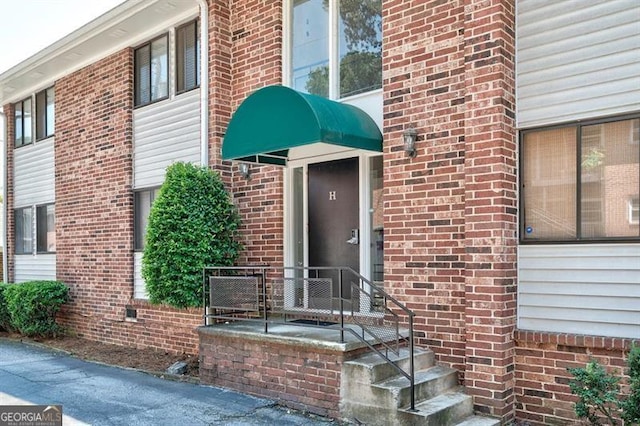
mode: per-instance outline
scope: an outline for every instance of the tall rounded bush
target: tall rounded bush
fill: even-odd
[[[168,167],[165,180],[151,209],[148,223],[142,263],[142,273],[151,302],[155,304],[167,304],[178,308],[202,306],[202,270],[207,265],[229,266],[234,263],[241,247],[235,238],[240,222],[239,216],[218,174],[205,167],[196,166],[189,163],[176,163]]]

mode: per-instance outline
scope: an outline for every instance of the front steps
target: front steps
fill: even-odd
[[[499,420],[473,415],[473,407],[472,398],[464,393],[457,383],[457,372],[450,368],[435,365],[433,352],[428,350],[417,350],[414,357],[415,377],[415,411],[410,411],[410,389],[409,380],[398,374],[396,370],[378,355],[371,353],[344,363],[342,371],[340,412],[342,417],[356,424],[364,424],[372,426],[401,425],[464,426],[492,426],[500,424]],[[409,371],[409,355],[407,350],[401,350],[400,354],[390,358],[405,371]]]

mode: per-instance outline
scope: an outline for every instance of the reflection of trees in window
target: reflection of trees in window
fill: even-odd
[[[342,0],[339,4],[340,28],[339,52],[340,60],[339,72],[340,78],[340,85],[339,89],[340,97],[345,97],[381,88],[382,79],[381,0]],[[305,88],[310,93],[327,97],[329,84],[329,70],[327,65],[317,67],[310,72]],[[323,0],[323,7],[327,10],[329,6],[328,0]]]

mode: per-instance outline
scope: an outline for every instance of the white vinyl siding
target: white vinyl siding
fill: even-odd
[[[19,208],[39,204],[45,204],[55,202],[54,137],[44,141],[18,148],[14,150],[14,206]]]
[[[14,282],[21,282],[37,280],[56,280],[56,254],[39,254],[37,255],[15,255],[15,263]]]
[[[146,290],[145,283],[142,277],[141,268],[142,270],[142,262],[143,252],[134,252],[134,299],[148,299],[148,294]]]
[[[134,110],[134,188],[145,188],[159,186],[164,182],[165,170],[170,164],[178,161],[189,162],[200,164],[200,89],[195,89],[168,100],[160,102]]]
[[[519,246],[518,327],[525,330],[635,338],[640,338],[640,244],[591,244],[587,245],[523,245]]]
[[[15,208],[31,207],[55,202],[55,171],[54,148],[54,137],[26,146],[13,150],[14,158],[14,204]],[[15,269],[14,278],[15,282],[21,282],[35,280],[56,280],[56,254],[19,254],[14,257],[15,261]],[[33,237],[35,237],[36,233],[34,221]]]
[[[200,89],[194,89],[170,99],[139,108],[134,111],[134,189],[141,189],[157,187],[163,183],[167,166],[179,161],[200,164]],[[147,299],[148,295],[141,274],[142,252],[134,252],[134,298]]]
[[[520,0],[517,4],[517,78],[517,126],[525,128],[633,112],[640,110],[640,55],[637,50],[640,45],[640,4],[637,0],[595,1]]]

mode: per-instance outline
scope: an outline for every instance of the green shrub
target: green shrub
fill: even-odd
[[[629,369],[629,395],[625,397],[620,394],[620,378],[614,376],[596,361],[592,360],[583,368],[569,368],[568,371],[575,377],[569,384],[572,393],[580,397],[574,406],[575,413],[580,418],[585,418],[593,425],[601,425],[601,417],[606,418],[609,425],[616,425],[620,423],[617,419],[618,414],[628,425],[635,425],[640,424],[640,346],[632,346],[627,362]]]
[[[631,350],[628,357],[627,364],[629,368],[628,375],[629,375],[630,393],[627,399],[622,402],[621,406],[623,411],[622,418],[629,424],[640,424],[640,346],[634,345]]]
[[[8,288],[9,284],[0,283],[0,330],[9,331],[14,331],[11,325],[11,318],[8,309],[6,300],[4,294],[5,289]]]
[[[609,373],[597,361],[593,360],[587,364],[585,368],[571,368],[567,370],[576,378],[569,383],[572,392],[580,398],[575,404],[575,411],[578,418],[586,418],[592,425],[600,425],[599,415],[603,415],[609,420],[610,424],[616,424],[615,418],[617,398],[619,394],[619,378],[613,376]]]
[[[205,265],[228,266],[235,262],[241,246],[235,239],[240,222],[237,210],[231,201],[218,174],[205,167],[201,167],[186,163],[176,163],[168,167],[165,180],[151,209],[147,229],[142,265],[142,273],[151,303],[158,304],[164,303],[178,308],[202,306],[202,272]]]
[[[11,326],[26,336],[55,336],[61,332],[61,327],[56,323],[55,318],[62,305],[68,300],[68,287],[61,282],[55,281],[33,281],[6,286],[4,292],[8,310],[11,317]]]

